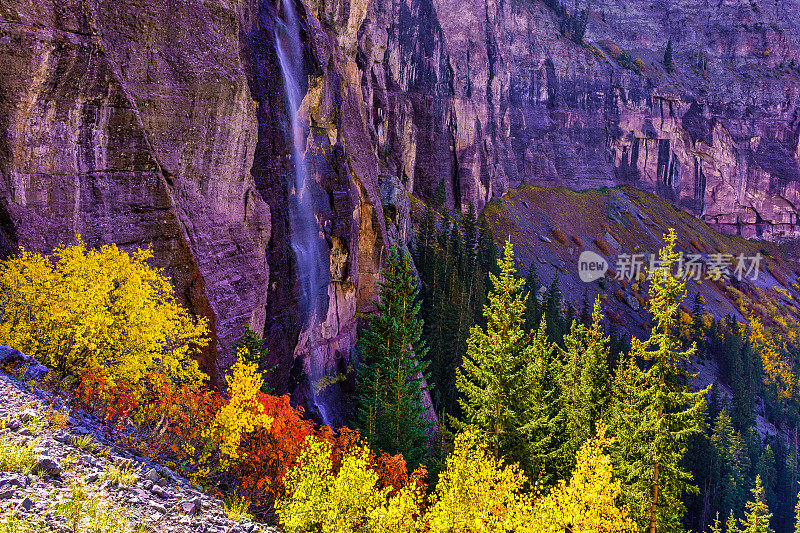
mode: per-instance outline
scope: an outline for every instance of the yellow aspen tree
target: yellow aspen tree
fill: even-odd
[[[627,508],[618,506],[616,501],[621,491],[621,482],[613,478],[613,470],[610,457],[604,451],[611,441],[606,436],[606,427],[601,421],[598,425],[597,435],[586,442],[577,453],[576,466],[569,481],[560,480],[558,485],[536,503],[530,517],[521,519],[522,526],[519,531],[542,533],[560,533],[566,531],[577,533],[633,533],[636,529],[636,525],[629,515]]]

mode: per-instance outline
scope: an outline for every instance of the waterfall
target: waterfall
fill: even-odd
[[[295,255],[297,276],[299,280],[299,305],[300,323],[303,329],[312,328],[317,318],[318,303],[321,291],[326,288],[329,280],[329,262],[327,247],[316,217],[316,206],[311,186],[315,183],[309,177],[304,157],[306,136],[303,125],[298,118],[298,111],[302,102],[301,81],[304,74],[303,63],[303,46],[300,36],[300,27],[293,0],[282,0],[283,18],[276,21],[275,37],[277,52],[284,84],[292,134],[292,152],[294,168],[294,181],[289,197],[289,213],[291,232],[291,246]],[[318,397],[313,383],[310,383],[312,400],[316,406],[324,423],[329,424],[326,405]],[[312,381],[322,376],[309,375]]]
[[[282,3],[285,20],[277,22],[276,29],[277,52],[284,83],[292,133],[292,150],[294,169],[294,181],[289,200],[289,206],[291,233],[291,246],[295,254],[297,273],[300,283],[300,311],[303,322],[306,326],[313,320],[320,290],[327,284],[326,267],[328,262],[325,243],[320,233],[320,227],[315,216],[316,210],[305,161],[303,156],[306,136],[302,123],[298,119],[297,113],[302,101],[300,81],[303,75],[303,47],[300,37],[300,30],[296,12],[292,0],[283,0]]]

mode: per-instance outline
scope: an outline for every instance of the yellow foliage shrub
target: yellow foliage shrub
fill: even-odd
[[[518,529],[519,522],[530,510],[530,499],[521,492],[526,477],[516,465],[506,466],[481,447],[476,432],[468,431],[456,436],[454,449],[446,461],[446,469],[440,476],[434,496],[434,503],[426,517],[430,533],[477,533],[487,531],[514,531]]]
[[[414,533],[423,529],[423,522],[420,516],[420,510],[423,504],[422,488],[416,483],[410,483],[409,485],[401,488],[395,495],[391,497],[385,505],[377,506],[371,513],[369,521],[372,533]]]
[[[778,393],[781,398],[788,399],[792,397],[797,379],[790,362],[782,355],[782,351],[772,335],[763,325],[758,317],[750,317],[748,330],[750,342],[755,353],[760,355],[766,383],[776,383]]]
[[[523,521],[525,525],[519,530],[540,533],[560,533],[567,530],[576,533],[633,533],[637,528],[630,518],[627,509],[617,507],[616,501],[621,491],[621,481],[613,479],[613,470],[610,458],[605,452],[605,448],[611,443],[605,436],[605,427],[601,424],[596,438],[591,439],[581,447],[577,454],[577,463],[569,483],[562,479],[551,492],[537,501],[529,518]]]
[[[421,497],[419,492],[400,490],[388,503],[386,498],[389,488],[377,489],[378,474],[369,467],[369,448],[357,445],[343,457],[339,471],[334,474],[331,443],[309,436],[296,467],[289,472],[285,481],[288,496],[275,504],[276,513],[286,532],[348,533],[361,530],[374,531],[412,532],[417,530],[414,514],[410,512],[416,499]]]
[[[208,329],[205,319],[197,320],[176,302],[170,282],[162,273],[146,264],[153,254],[149,249],[128,254],[112,244],[89,250],[80,239],[77,244],[57,247],[50,258],[21,249],[18,254],[0,264],[0,342],[34,356],[44,364],[69,375],[77,375],[89,369],[106,369],[108,375],[136,386],[153,374],[161,374],[180,382],[197,382],[205,378],[193,357],[208,341]]]
[[[246,363],[244,349],[240,349],[237,355],[237,361],[232,368],[232,374],[229,384],[230,400],[217,412],[213,429],[219,436],[219,449],[222,455],[226,458],[235,460],[239,458],[238,449],[243,435],[261,429],[269,429],[273,419],[265,413],[265,407],[260,400],[263,378],[256,363]]]

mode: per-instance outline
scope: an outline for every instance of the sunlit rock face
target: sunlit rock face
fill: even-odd
[[[290,392],[317,416],[338,423],[348,414],[339,397],[353,387],[354,348],[358,319],[374,309],[381,265],[390,246],[407,244],[412,196],[428,201],[443,181],[449,208],[478,207],[522,183],[587,188],[626,183],[658,194],[726,232],[778,240],[796,236],[800,146],[800,8],[796,2],[758,3],[730,0],[711,6],[699,0],[648,3],[610,0],[588,15],[583,46],[566,36],[564,20],[542,2],[527,0],[295,0],[303,71],[297,78],[301,101],[294,118],[303,131],[294,135],[275,32],[285,18],[284,0],[88,1],[2,0],[0,18],[0,253],[6,254],[19,244],[42,252],[80,233],[88,243],[117,242],[128,248],[152,244],[158,263],[172,276],[182,300],[214,323],[217,340],[203,362],[210,371],[231,365],[231,345],[246,325],[265,333],[270,348],[273,386],[278,393]],[[302,268],[292,245],[291,201],[297,151],[303,158],[321,252],[312,306],[302,304]],[[669,74],[662,63],[668,38],[672,38],[676,70]]]

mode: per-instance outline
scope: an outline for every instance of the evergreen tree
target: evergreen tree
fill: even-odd
[[[495,243],[490,229],[488,223],[485,218],[481,218],[478,236],[478,264],[480,268],[481,275],[476,277],[476,294],[478,297],[475,308],[474,323],[485,327],[483,308],[487,300],[489,292],[492,287],[491,275],[499,276],[498,263],[498,249]]]
[[[433,268],[435,263],[436,220],[436,216],[434,210],[430,206],[426,206],[424,217],[420,227],[420,231],[417,236],[414,250],[415,254],[414,258],[415,264],[422,280],[427,282],[432,280],[433,276]]]
[[[548,291],[543,314],[543,317],[547,324],[547,335],[550,342],[555,343],[563,348],[563,339],[564,335],[563,320],[561,314],[563,297],[556,277],[555,276]]]
[[[724,514],[731,512],[740,512],[746,500],[745,485],[747,472],[749,468],[749,461],[741,438],[735,431],[726,407],[723,407],[715,421],[711,438],[715,451],[715,457],[712,464],[711,481],[713,488],[718,495],[718,509]]]
[[[567,420],[566,433],[570,442],[569,448],[573,453],[597,431],[597,424],[607,413],[611,391],[611,381],[609,376],[608,361],[610,353],[610,339],[603,331],[599,296],[595,301],[590,328],[576,321],[572,323],[571,332],[564,338],[565,348],[561,353],[565,368],[563,374],[564,408]]]
[[[712,420],[716,420],[718,415],[724,406],[723,401],[720,395],[719,390],[719,386],[716,382],[712,384],[708,397],[708,401],[709,417]]]
[[[757,461],[755,470],[761,481],[764,491],[764,503],[771,509],[775,509],[776,505],[777,479],[776,461],[772,446],[768,444],[764,448],[758,461]]]
[[[719,517],[719,513],[717,513],[714,520],[713,524],[711,524],[710,529],[710,533],[722,533],[722,531],[720,527]]]
[[[472,287],[472,279],[476,270],[476,257],[478,246],[478,233],[476,223],[476,219],[473,205],[469,204],[466,212],[461,217],[460,223],[463,234],[463,248],[464,248],[462,272],[462,279],[468,280],[470,288]]]
[[[525,438],[522,443],[520,457],[509,456],[509,459],[518,461],[525,471],[531,483],[538,486],[549,485],[560,479],[564,479],[570,472],[577,448],[572,449],[567,441],[567,412],[564,407],[564,392],[560,384],[564,381],[562,364],[555,356],[555,346],[548,341],[546,334],[546,325],[543,320],[532,341],[530,357],[525,364],[524,396],[517,408],[522,414],[523,425],[521,429]]]
[[[611,341],[610,346],[609,369],[614,372],[622,358],[628,354],[630,349],[629,344],[623,335],[618,334],[617,328],[616,324],[612,322],[609,327],[609,336]]]
[[[774,533],[770,525],[770,520],[772,516],[767,505],[764,500],[763,488],[760,477],[756,476],[755,487],[752,489],[753,499],[747,502],[746,507],[745,519],[741,521],[741,533]]]
[[[742,533],[737,524],[736,520],[734,516],[733,510],[731,510],[728,516],[726,523],[726,533]]]
[[[248,327],[245,330],[241,339],[232,345],[233,352],[237,354],[241,351],[244,355],[244,359],[247,363],[256,364],[260,373],[262,374],[263,381],[260,391],[266,394],[272,393],[272,388],[266,381],[267,374],[271,373],[276,366],[267,366],[268,350],[266,342],[259,333],[252,330]]]
[[[797,503],[795,507],[795,533],[800,533],[800,493],[798,493],[797,499]]]
[[[795,533],[800,533],[800,513],[800,498],[797,493],[798,477],[797,450],[793,443],[788,450],[786,462],[786,487],[785,494],[791,495],[791,499],[788,499],[789,507],[795,506],[794,520],[795,522]],[[786,521],[792,520],[789,517],[791,513],[787,513]]]
[[[496,250],[487,226],[484,220],[480,230],[474,214],[474,209],[470,206],[456,224],[444,212],[441,217],[440,231],[434,229],[436,215],[429,207],[416,240],[415,258],[422,283],[422,299],[421,314],[424,320],[423,337],[429,347],[428,358],[432,380],[437,386],[430,394],[436,412],[460,417],[460,407],[457,400],[458,393],[455,383],[455,369],[459,366],[466,351],[466,340],[473,325],[483,320],[481,313],[487,294],[486,257],[493,261],[491,268],[496,269]]]
[[[790,451],[781,438],[774,438],[770,445],[774,449],[776,478],[774,494],[770,494],[768,489],[765,489],[767,496],[767,502],[773,514],[772,526],[776,531],[785,532],[794,531],[794,512],[797,484],[789,455]]]
[[[689,385],[691,378],[684,370],[694,349],[682,350],[679,342],[672,333],[676,326],[679,306],[685,294],[684,282],[672,274],[679,256],[675,249],[676,234],[672,228],[665,236],[666,244],[659,254],[658,267],[651,272],[650,295],[650,310],[655,321],[648,340],[633,339],[629,360],[623,367],[615,393],[614,434],[618,440],[615,455],[618,467],[623,476],[624,494],[637,521],[650,533],[669,531],[679,527],[684,508],[680,498],[683,492],[693,488],[687,483],[692,477],[681,465],[688,437],[699,431],[698,417],[706,391],[692,392]],[[645,368],[640,368],[636,361],[642,361]]]
[[[441,179],[437,185],[434,194],[434,204],[441,208],[445,207],[446,201],[447,200],[445,179]]]
[[[711,484],[711,473],[715,456],[715,450],[710,438],[710,424],[712,420],[709,416],[707,405],[703,403],[698,418],[700,432],[693,434],[687,441],[687,451],[683,459],[683,466],[691,473],[693,481],[699,488],[699,493],[689,493],[684,496],[684,500],[687,510],[684,520],[685,529],[689,531],[705,531],[712,523],[711,517],[716,513],[719,517],[719,513],[716,503],[716,487]]]
[[[423,323],[418,316],[420,305],[416,300],[417,292],[413,270],[407,254],[392,249],[383,276],[377,313],[370,318],[360,340],[360,352],[364,358],[358,374],[357,424],[369,446],[393,454],[402,453],[412,468],[421,462],[427,451],[428,432],[431,426],[423,400],[424,381],[427,377],[427,363],[424,359],[427,348],[421,338]]]
[[[588,295],[585,290],[582,300],[581,311],[579,319],[583,325],[589,326],[592,322],[592,310],[590,307],[589,302]]]
[[[705,300],[701,293],[698,291],[695,295],[692,313],[692,324],[690,332],[690,340],[696,343],[699,357],[703,357],[705,353],[705,336],[703,318],[705,315]]]
[[[489,274],[494,288],[489,295],[489,304],[483,309],[487,325],[485,330],[477,325],[473,327],[467,343],[467,352],[461,367],[457,371],[457,386],[462,395],[459,401],[463,411],[466,424],[473,424],[482,434],[497,459],[504,455],[509,461],[517,462],[524,457],[525,439],[521,428],[525,425],[523,406],[529,398],[527,361],[532,360],[534,348],[528,335],[522,330],[526,298],[520,291],[523,283],[516,275],[513,248],[509,239],[505,244],[503,257],[498,262],[500,275]]]
[[[671,37],[668,41],[665,51],[664,58],[664,64],[667,72],[672,73],[675,67],[673,55],[673,47],[672,40]]]

